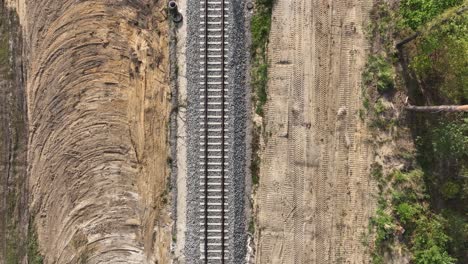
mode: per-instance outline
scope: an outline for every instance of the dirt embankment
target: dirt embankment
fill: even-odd
[[[164,207],[167,176],[167,128],[169,109],[167,26],[164,13],[165,1],[135,0],[105,1],[36,0],[23,2],[20,12],[25,42],[24,55],[27,60],[24,67],[27,72],[26,86],[29,135],[28,166],[31,215],[45,263],[142,263],[168,263],[170,240],[170,219]]]
[[[256,241],[256,263],[369,263],[369,257],[360,237],[367,231],[368,221],[374,210],[376,187],[369,177],[369,165],[373,159],[371,145],[366,142],[369,136],[365,124],[360,120],[358,111],[362,105],[361,90],[361,74],[369,46],[364,35],[364,26],[373,1],[341,1],[277,0],[273,12],[269,49],[269,76],[264,135],[265,145],[261,155],[262,159],[260,179],[255,204],[257,216]]]

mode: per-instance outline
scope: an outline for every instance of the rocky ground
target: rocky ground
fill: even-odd
[[[229,207],[228,221],[230,241],[228,250],[231,263],[241,263],[245,260],[246,244],[245,185],[247,168],[246,163],[246,129],[248,121],[247,112],[247,105],[249,90],[246,81],[246,75],[247,60],[244,21],[245,14],[244,1],[240,0],[229,1],[230,6],[228,15],[229,33],[227,40],[229,44],[228,62],[229,76],[228,98],[229,102],[229,143],[231,147],[229,159],[229,178],[233,180],[229,188],[229,195],[228,199]],[[199,117],[199,83],[200,33],[199,29],[200,1],[188,0],[186,21],[187,25],[187,44],[186,48],[187,74],[187,138],[187,164],[188,168],[187,181],[187,213],[185,249],[185,256],[188,263],[195,263],[200,258],[199,209],[199,168],[199,140],[200,136]]]

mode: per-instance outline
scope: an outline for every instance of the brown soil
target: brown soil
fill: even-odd
[[[168,76],[168,57],[167,24],[164,9],[167,1],[106,1],[44,0],[26,1],[18,0],[11,3],[18,11],[23,28],[26,86],[29,138],[27,154],[31,216],[34,220],[33,227],[37,229],[40,250],[46,263],[169,263],[172,223],[167,206],[168,154],[168,126],[170,103],[170,92]]]
[[[277,0],[273,12],[269,49],[269,80],[268,87],[269,99],[266,109],[264,136],[260,182],[256,196],[255,209],[257,217],[256,240],[256,263],[369,263],[369,255],[366,247],[362,242],[362,237],[367,231],[369,218],[375,210],[376,187],[369,175],[369,165],[373,161],[372,148],[367,142],[370,136],[366,126],[359,118],[358,111],[362,105],[361,90],[361,76],[369,46],[363,32],[372,4],[372,0],[358,1],[339,1]]]

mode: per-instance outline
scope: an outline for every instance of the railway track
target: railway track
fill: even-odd
[[[228,44],[226,40],[228,36],[227,17],[228,19],[229,2],[222,0],[200,0],[200,110],[200,213],[200,263],[227,263],[229,258],[227,249],[229,241],[228,230],[228,218],[229,206],[227,201],[229,180],[228,166],[229,138],[227,124],[229,118],[228,113],[228,91],[227,64]]]

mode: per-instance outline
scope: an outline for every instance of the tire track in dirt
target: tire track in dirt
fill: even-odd
[[[363,26],[371,6],[371,0],[323,1],[285,1],[279,0],[274,8],[269,50],[270,63],[268,88],[269,98],[266,109],[265,132],[267,138],[262,160],[261,175],[257,198],[258,230],[257,263],[367,263],[368,257],[359,237],[367,227],[368,218],[373,211],[371,194],[376,190],[368,179],[369,147],[365,142],[367,131],[357,116],[360,104],[361,71],[365,63],[366,43]],[[286,46],[284,38],[291,42]]]

